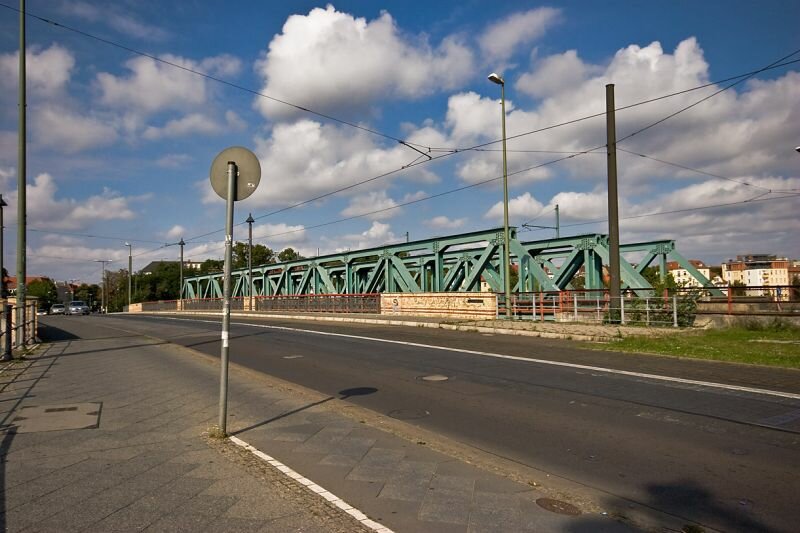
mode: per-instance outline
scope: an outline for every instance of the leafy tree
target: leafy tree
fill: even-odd
[[[268,264],[276,263],[274,251],[262,244],[255,244],[252,251],[253,255],[252,260],[253,267]],[[233,269],[243,268],[247,267],[248,249],[248,244],[245,242],[238,242],[234,244],[232,251],[233,263]]]
[[[40,308],[48,308],[58,301],[58,296],[56,286],[54,282],[47,278],[42,279],[38,279],[31,282],[27,285],[27,295],[29,296],[38,298]]]
[[[303,256],[296,252],[293,248],[289,247],[280,252],[277,257],[279,262],[285,262],[298,260],[303,259]]]
[[[678,287],[671,273],[668,272],[663,282],[661,279],[659,268],[655,267],[646,267],[642,273],[642,275],[654,289],[658,293],[662,293],[664,289],[674,289]]]
[[[100,286],[96,284],[89,285],[83,282],[73,293],[73,299],[84,301],[90,308],[94,309],[99,306],[100,298]]]
[[[224,267],[224,261],[215,259],[208,259],[202,262],[199,269],[199,275],[204,275],[213,273],[222,272]]]

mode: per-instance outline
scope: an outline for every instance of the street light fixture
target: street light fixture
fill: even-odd
[[[510,275],[510,237],[509,233],[508,194],[507,163],[506,134],[505,117],[506,119],[504,90],[505,84],[504,79],[495,73],[491,73],[487,78],[494,83],[500,85],[501,89],[502,134],[503,187],[504,227],[504,254],[503,258],[504,266],[504,282],[505,304],[506,317],[510,319],[512,315],[511,300]]]
[[[129,242],[125,242],[125,246],[129,248],[128,275],[128,310],[130,313],[130,308],[132,301],[131,294],[132,296],[132,246]]]

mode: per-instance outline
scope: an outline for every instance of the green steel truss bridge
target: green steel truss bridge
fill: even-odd
[[[248,283],[248,269],[239,269],[232,272],[232,297],[249,297],[251,288],[254,296],[268,296],[322,294],[356,294],[390,292],[456,292],[479,291],[484,280],[492,292],[504,292],[503,229],[499,228],[323,256],[288,262],[254,266],[252,283]],[[593,234],[526,242],[520,242],[516,228],[510,228],[510,251],[512,267],[520,273],[512,292],[573,290],[572,282],[577,275],[584,276],[584,289],[603,289],[602,268],[609,263],[609,244],[607,235]],[[640,297],[652,294],[651,286],[640,273],[654,262],[664,276],[668,260],[676,261],[702,285],[715,294],[719,292],[686,258],[676,251],[674,240],[663,240],[620,245],[622,288],[632,288]],[[223,273],[184,278],[182,298],[222,298]],[[625,255],[635,253],[639,258],[635,266],[625,259]]]

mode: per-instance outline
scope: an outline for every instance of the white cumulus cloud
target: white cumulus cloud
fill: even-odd
[[[524,12],[513,13],[504,19],[491,24],[479,38],[480,47],[489,60],[506,60],[519,45],[528,44],[542,37],[548,29],[559,21],[561,12],[557,9],[546,7],[540,7]]]
[[[435,91],[455,88],[464,80],[473,75],[473,58],[471,50],[455,37],[447,38],[433,47],[424,36],[409,36],[400,31],[391,15],[385,11],[376,19],[371,21],[338,11],[330,5],[325,8],[314,8],[306,15],[292,15],[286,21],[281,32],[272,39],[267,50],[255,66],[264,81],[263,92],[277,98],[318,110],[367,109],[375,101],[390,98],[417,98]],[[255,106],[264,116],[275,119],[294,115],[297,110],[271,100],[260,98],[255,100]]]

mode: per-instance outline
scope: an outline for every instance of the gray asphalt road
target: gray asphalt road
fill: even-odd
[[[407,328],[339,324],[325,325],[286,321],[252,321],[263,327],[249,326],[234,318],[230,355],[236,363],[333,395],[348,388],[368,392],[348,398],[353,403],[439,433],[494,454],[641,504],[724,531],[795,531],[800,517],[796,502],[800,464],[800,373],[649,357],[635,357],[581,350],[574,343]],[[58,318],[51,321],[78,319],[112,320],[129,329],[145,332],[213,355],[219,354],[219,325],[212,319],[190,320],[121,316],[101,318]],[[617,373],[613,369],[719,383],[704,385]],[[467,352],[463,350],[541,359],[542,363]],[[607,368],[611,371],[556,365],[552,361]],[[789,393],[784,395],[745,391],[743,386]],[[449,350],[401,343],[405,341],[453,348]],[[426,381],[424,376],[445,375],[445,381]]]

